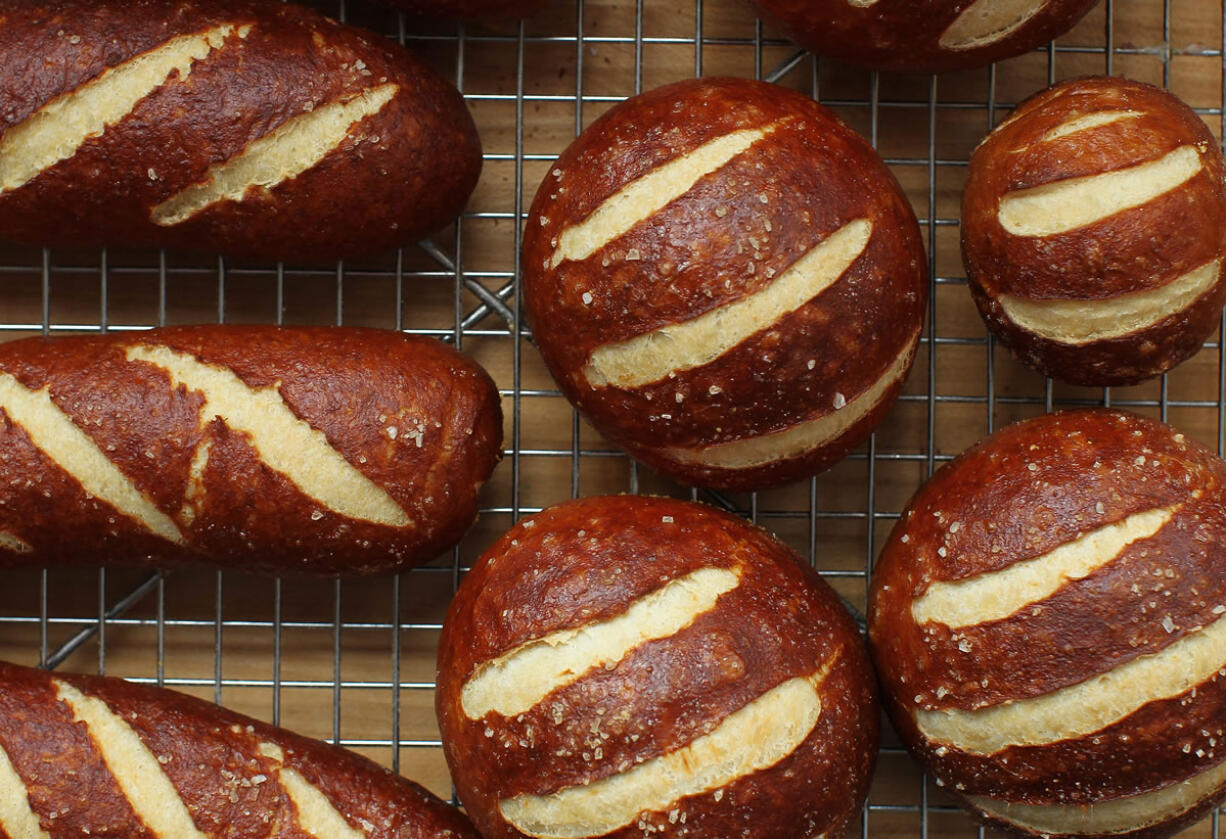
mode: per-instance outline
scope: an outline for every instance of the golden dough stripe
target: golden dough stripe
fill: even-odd
[[[27,787],[18,774],[7,753],[0,747],[0,832],[15,839],[51,839],[50,835],[43,829],[37,815],[33,811],[30,805]]]
[[[703,177],[721,168],[777,129],[783,123],[775,123],[761,128],[740,130],[716,138],[687,153],[659,166],[615,192],[581,222],[565,229],[558,238],[558,244],[549,264],[554,269],[563,262],[586,259],[676,199],[684,195]]]
[[[982,796],[970,796],[970,801],[977,807],[991,815],[1004,819],[1040,834],[1103,835],[1130,833],[1156,823],[1173,819],[1203,802],[1204,798],[1226,783],[1226,761],[1184,780],[1144,794],[1087,805],[1034,805],[1013,803]]]
[[[524,795],[499,801],[500,814],[519,831],[539,839],[573,839],[601,836],[631,824],[644,812],[668,811],[686,797],[713,792],[755,772],[774,766],[793,752],[813,732],[822,711],[819,688],[833,666],[836,655],[814,674],[789,679],[725,717],[715,729],[668,753],[646,761],[626,771],[583,785],[566,788],[546,795]]]
[[[174,37],[155,48],[105,70],[98,77],[54,99],[0,136],[0,195],[22,187],[52,167],[73,157],[88,140],[96,138],[126,118],[141,102],[175,77],[187,80],[196,64],[224,47],[233,38],[245,39],[253,28],[249,25],[223,24],[199,33]],[[397,84],[385,83],[319,106],[286,122],[251,143],[235,157],[209,168],[202,181],[188,186],[153,208],[150,221],[162,226],[174,226],[223,201],[242,201],[249,190],[266,191],[309,170],[340,145],[358,123],[382,110],[399,92]]]
[[[261,754],[278,762],[277,779],[293,803],[297,813],[298,826],[317,839],[366,839],[366,833],[353,827],[322,792],[311,784],[297,771],[284,765],[284,753],[280,747],[271,743],[261,743],[259,747]]]
[[[1194,145],[1184,145],[1154,160],[1105,173],[1063,180],[1010,192],[1001,199],[998,211],[998,221],[1007,232],[1022,237],[1048,236],[1069,232],[1105,219],[1117,213],[1141,206],[1184,184],[1204,168],[1200,152]]]
[[[907,373],[916,348],[919,331],[915,331],[907,340],[901,351],[870,387],[827,414],[782,430],[704,447],[661,447],[655,450],[664,457],[681,463],[727,469],[745,469],[802,456],[838,438],[879,405],[892,387],[900,383]]]
[[[960,580],[932,582],[911,605],[912,619],[919,624],[933,622],[959,628],[1003,619],[1032,604],[1049,598],[1069,581],[1083,579],[1111,562],[1132,543],[1152,537],[1166,525],[1182,504],[1144,511],[1080,536],[1057,547],[1045,554],[1016,562],[1004,568]]]
[[[165,372],[173,384],[200,393],[204,398],[201,420],[204,425],[214,417],[222,419],[230,428],[249,434],[252,447],[261,460],[326,509],[347,517],[395,527],[407,527],[412,523],[405,511],[380,487],[358,470],[328,442],[324,434],[296,416],[285,403],[276,388],[251,388],[229,369],[203,363],[192,356],[163,346],[133,345],[126,349],[127,360],[149,363]]]
[[[691,320],[657,329],[622,342],[602,345],[594,350],[582,373],[593,387],[612,385],[621,388],[633,388],[664,379],[673,374],[708,364],[726,353],[751,336],[770,327],[832,286],[861,255],[869,242],[873,227],[869,219],[858,219],[846,224],[809,250],[768,285],[757,292],[707,312]]]
[[[1143,655],[1089,679],[1034,698],[1016,700],[975,710],[949,709],[916,711],[916,723],[927,739],[972,754],[991,755],[1013,746],[1037,746],[1087,736],[1123,720],[1150,702],[1171,699],[1191,691],[1226,668],[1226,619],[1219,618],[1205,628],[1195,629],[1157,653]]]
[[[959,51],[985,47],[1004,39],[1019,29],[1048,5],[1048,0],[975,0],[960,13],[941,35],[938,41],[940,48]]]
[[[594,668],[616,663],[645,642],[672,636],[715,607],[719,597],[739,586],[741,570],[707,567],[675,579],[634,602],[620,615],[573,629],[562,630],[528,642],[493,660],[482,664],[461,690],[461,706],[468,719],[479,719],[492,712],[511,717],[528,711],[549,694],[577,681]]]

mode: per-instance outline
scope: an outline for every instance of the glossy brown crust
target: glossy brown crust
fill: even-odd
[[[819,689],[822,705],[816,728],[788,757],[771,767],[732,782],[721,795],[694,795],[675,804],[688,818],[670,823],[667,812],[645,813],[638,823],[606,835],[630,839],[647,823],[665,836],[762,838],[840,836],[861,808],[875,757],[878,730],[874,686],[859,632],[833,592],[784,545],[738,518],[698,505],[666,499],[623,496],[584,499],[560,504],[516,525],[491,547],[465,579],[450,608],[440,642],[437,708],[446,754],[461,801],[487,839],[522,836],[498,814],[497,801],[521,793],[542,794],[604,778],[675,749],[714,729],[726,716],[790,678],[812,674],[832,658],[835,666]],[[495,712],[470,721],[460,706],[461,688],[478,666],[536,637],[612,618],[668,581],[705,567],[728,568],[744,568],[739,586],[721,596],[716,607],[671,637],[642,644],[611,669],[592,670],[570,686],[555,690],[529,711],[512,719]],[[600,754],[592,753],[592,723],[598,723]]]
[[[284,750],[284,764],[318,789],[353,828],[371,839],[479,839],[463,815],[416,784],[350,752],[279,729],[181,693],[99,677],[54,674],[0,662],[0,745],[27,788],[30,807],[52,839],[90,835],[151,837],[105,763],[85,724],[74,719],[72,708],[57,699],[56,679],[102,701],[131,727],[155,756],[200,831],[209,837],[309,839],[313,834],[299,826],[297,809],[278,779],[279,763],[261,752],[260,744],[274,744]]]
[[[32,391],[48,388],[52,400],[154,505],[178,524],[185,544],[173,545],[84,491],[80,482],[31,442],[29,434],[0,407],[0,530],[32,546],[29,554],[0,549],[0,564],[32,566],[87,563],[168,564],[194,560],[258,571],[363,574],[391,571],[428,560],[459,540],[476,514],[476,493],[501,456],[501,413],[496,386],[479,366],[439,342],[389,331],[351,328],[282,328],[262,326],[200,326],[86,337],[23,340],[0,346],[0,370]],[[250,389],[275,388],[294,415],[322,433],[351,466],[384,490],[412,521],[406,528],[350,518],[305,495],[289,478],[264,463],[250,437],[217,418],[203,418],[201,392],[172,386],[168,373],[150,363],[125,359],[127,346],[162,346],[234,372]],[[192,487],[191,461],[207,445],[208,462],[198,487]],[[180,512],[190,497],[197,512],[189,521]]]
[[[974,709],[1035,697],[1083,682],[1142,656],[1156,653],[1218,619],[1226,596],[1226,465],[1206,449],[1159,422],[1116,411],[1096,410],[1049,415],[1009,426],[976,445],[943,468],[914,496],[883,550],[870,584],[870,643],[889,714],[907,747],[947,788],[964,796],[986,796],[1018,803],[1085,805],[1153,791],[1217,766],[1226,755],[1215,743],[1225,743],[1226,679],[1218,674],[1174,697],[1152,702],[1094,734],[1042,745],[1009,747],[993,755],[976,755],[927,739],[915,724],[916,709]],[[917,624],[910,607],[934,582],[965,579],[1047,553],[1062,544],[1143,511],[1175,506],[1171,521],[1151,537],[1131,542],[1114,560],[1079,580],[1068,581],[1051,596],[1007,617],[954,630],[940,623]],[[1220,790],[1206,797],[1192,812],[1149,830],[1119,834],[1133,837],[1170,835],[1220,798]]]
[[[391,41],[294,5],[264,0],[2,0],[0,12],[0,132],[14,126],[53,99],[176,36],[201,32],[224,23],[252,26],[246,38],[233,37],[194,66],[185,81],[176,72],[122,120],[22,187],[0,194],[0,236],[17,243],[50,246],[115,245],[203,250],[261,260],[314,261],[371,253],[410,243],[445,226],[460,212],[479,175],[482,155],[475,127],[459,93],[428,66]],[[188,186],[205,181],[208,169],[241,153],[249,144],[296,116],[385,83],[396,83],[400,91],[387,105],[352,128],[342,143],[301,175],[264,190],[249,189],[242,201],[225,200],[172,227],[153,223],[151,209]]]
[[[503,22],[530,15],[544,4],[544,0],[514,0],[510,2],[503,0],[381,0],[386,4],[416,16],[424,18],[461,21],[474,23]]]
[[[877,0],[871,3],[846,0],[750,0],[763,17],[774,22],[798,45],[817,53],[871,68],[901,72],[928,73],[964,70],[979,67],[1032,50],[1069,30],[1096,4],[1097,0],[1046,0],[1045,8],[1002,39],[969,49],[948,49],[940,43],[943,34],[963,10],[973,5],[973,0],[943,0],[919,4],[905,0]]]
[[[1118,295],[1156,289],[1209,262],[1226,257],[1226,190],[1222,157],[1215,139],[1194,111],[1163,89],[1120,78],[1092,77],[1065,82],[1028,99],[979,146],[972,157],[963,199],[962,248],[972,295],[990,329],[1023,361],[1046,375],[1083,385],[1127,385],[1165,372],[1200,349],[1202,342],[1217,328],[1226,293],[1226,280],[1220,275],[1214,286],[1187,308],[1126,336],[1080,344],[1063,343],[1038,335],[1013,322],[999,304],[1000,294],[1031,300],[1104,300]],[[1197,147],[1204,168],[1186,183],[1140,206],[1065,233],[1032,237],[1013,235],[996,218],[1000,202],[1007,192],[1124,169],[1157,159],[1186,144]],[[1103,111],[1132,111],[1138,116],[1044,142],[1047,132],[1077,117]]]
[[[872,149],[828,110],[798,93],[758,81],[716,78],[679,82],[630,99],[605,114],[562,154],[542,183],[529,213],[523,248],[523,295],[536,343],[561,389],[605,435],[654,468],[687,483],[726,488],[756,488],[809,476],[827,467],[864,439],[892,404],[902,379],[870,414],[837,439],[802,456],[745,469],[714,468],[680,462],[659,447],[696,448],[754,437],[834,413],[840,398],[849,404],[918,339],[927,293],[926,263],[915,217],[896,181]],[[582,372],[594,349],[693,318],[762,290],[817,244],[850,222],[869,219],[874,229],[865,250],[832,287],[709,363],[639,387],[591,387]],[[561,231],[582,221],[621,187],[723,135],[771,126],[775,130],[681,196],[586,259],[548,266]]]

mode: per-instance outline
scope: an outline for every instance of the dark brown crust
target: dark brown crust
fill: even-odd
[[[233,256],[270,260],[323,260],[374,252],[409,243],[446,225],[458,214],[476,183],[482,159],[474,124],[458,92],[424,63],[390,41],[299,7],[266,0],[5,0],[0,3],[0,130],[7,130],[52,99],[175,36],[199,32],[223,23],[253,26],[246,38],[233,37],[194,66],[186,81],[175,74],[116,125],[22,187],[0,195],[0,230],[9,241],[48,246],[120,245],[214,251]],[[382,110],[353,128],[340,147],[298,176],[257,194],[250,189],[243,201],[223,201],[179,225],[165,228],[150,221],[151,209],[186,187],[205,180],[207,169],[238,154],[253,141],[297,115],[389,81],[401,91]]]
[[[782,430],[835,412],[841,398],[849,403],[869,387],[918,336],[927,294],[926,263],[914,214],[890,172],[867,144],[830,112],[806,97],[770,84],[736,79],[704,79],[676,83],[626,101],[603,116],[563,153],[544,180],[529,213],[523,249],[523,291],[536,343],[561,389],[605,435],[654,468],[688,483],[726,488],[756,488],[808,476],[828,466],[865,438],[893,401],[902,380],[873,412],[831,445],[793,459],[749,469],[708,468],[679,462],[658,447],[698,448]],[[865,218],[875,226],[867,247],[839,281],[809,302],[706,365],[639,387],[591,387],[582,372],[594,349],[695,317],[762,290],[817,244],[844,225]],[[774,131],[653,215],[587,258],[547,267],[560,232],[581,221],[624,185],[722,135],[776,125]]]
[[[973,154],[963,198],[962,250],[973,297],[989,327],[1022,360],[1044,374],[1082,385],[1126,385],[1160,374],[1196,352],[1217,326],[1226,294],[1223,277],[1188,308],[1129,335],[1074,346],[1039,336],[1010,321],[997,298],[1006,294],[1032,300],[1100,300],[1127,293],[1155,289],[1208,262],[1226,257],[1226,191],[1222,158],[1215,139],[1198,116],[1170,93],[1148,85],[1119,78],[1093,77],[1065,82],[1026,100]],[[1123,169],[1157,159],[1183,145],[1197,145],[1205,167],[1187,183],[1146,203],[1067,233],[1034,237],[1011,235],[996,218],[1000,200],[1009,191]],[[1141,116],[1040,143],[1049,130],[1082,114],[1117,110],[1135,111]]]
[[[841,835],[861,807],[875,756],[878,728],[873,685],[858,630],[831,590],[785,546],[737,517],[675,500],[624,496],[586,499],[561,504],[516,525],[489,550],[466,577],[448,613],[440,642],[437,706],[445,751],[462,802],[487,839],[522,836],[497,812],[498,800],[522,793],[542,794],[603,778],[677,748],[714,729],[724,717],[788,679],[813,673],[830,660],[835,665],[820,689],[822,709],[815,731],[783,761],[729,785],[719,799],[707,794],[684,799],[676,807],[688,815],[684,823],[669,823],[667,811],[641,817],[666,836],[727,837],[748,829],[747,837]],[[550,694],[531,710],[511,719],[494,712],[470,721],[460,707],[461,688],[480,664],[545,634],[610,618],[670,580],[704,567],[737,567],[744,568],[739,586],[721,597],[716,608],[673,636],[643,644],[612,669],[602,669]],[[643,832],[634,824],[608,835],[628,839]]]
[[[1117,411],[1097,410],[1049,415],[1007,427],[968,450],[936,474],[913,498],[884,548],[873,575],[870,597],[870,643],[889,714],[907,747],[944,787],[964,796],[985,796],[1026,804],[1087,804],[1150,792],[1214,767],[1226,756],[1226,680],[1216,675],[1173,698],[1152,702],[1094,734],[1041,746],[1015,746],[985,757],[927,740],[915,725],[915,709],[975,708],[1033,697],[1082,682],[1143,655],[1155,653],[1219,619],[1226,592],[1221,570],[1226,564],[1226,465],[1208,450],[1158,422]],[[1070,582],[1039,605],[995,621],[961,629],[914,622],[910,605],[935,582],[963,579],[1045,553],[1077,537],[1148,509],[1177,507],[1169,523],[1153,537],[1133,542],[1115,560],[1080,580]],[[1219,798],[1220,789],[1188,815],[1151,829],[1118,836],[1169,836]]]
[[[459,540],[476,514],[476,492],[500,458],[501,414],[496,387],[481,367],[437,341],[374,329],[201,326],[86,337],[23,340],[0,346],[0,369],[32,391],[48,386],[51,398],[161,511],[177,521],[186,543],[176,548],[82,490],[80,483],[34,446],[25,431],[0,410],[0,529],[33,546],[32,554],[0,551],[0,564],[34,566],[67,563],[166,563],[201,561],[265,572],[378,573],[424,562]],[[125,348],[143,344],[164,347],[231,370],[250,388],[275,387],[293,414],[324,434],[330,445],[402,507],[413,524],[403,528],[353,519],[325,508],[260,460],[247,435],[214,418],[202,425],[200,392],[172,386],[168,374],[148,363],[126,361]],[[181,518],[193,455],[203,443],[211,446],[194,521]]]
[[[927,73],[963,70],[982,66],[1029,51],[1068,31],[1096,4],[1097,0],[1049,0],[1047,8],[1004,38],[986,46],[954,51],[940,46],[940,37],[962,10],[972,5],[972,0],[943,0],[918,4],[904,0],[878,0],[871,4],[859,4],[841,0],[750,0],[763,17],[776,23],[793,41],[813,52],[875,69],[903,72]]]
[[[530,15],[543,5],[544,0],[381,0],[388,5],[400,9],[412,15],[424,18],[462,21],[474,23],[503,22]]]
[[[68,705],[57,700],[53,677],[101,700],[128,723],[155,756],[188,808],[194,823],[205,835],[238,839],[308,839],[312,834],[298,826],[295,806],[277,778],[278,763],[260,753],[260,743],[277,744],[284,752],[284,766],[293,769],[324,794],[350,825],[373,839],[479,839],[467,820],[457,811],[417,785],[353,753],[276,728],[184,694],[95,676],[58,675],[0,662],[0,745],[29,789],[29,804],[52,839],[90,835],[145,837],[152,835],[139,819],[98,752],[84,723],[76,721]]]

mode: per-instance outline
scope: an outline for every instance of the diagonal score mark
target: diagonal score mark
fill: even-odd
[[[1129,167],[1099,174],[1067,179],[1006,193],[1000,201],[997,217],[1002,227],[1012,235],[1028,237],[1047,236],[1068,232],[1095,223],[1120,212],[1138,207],[1182,185],[1202,170],[1203,164],[1197,147],[1185,144],[1159,158]]]
[[[782,430],[703,447],[660,447],[654,450],[664,457],[683,463],[723,469],[744,469],[802,456],[838,438],[880,404],[888,391],[908,374],[921,331],[917,330],[908,338],[901,351],[870,387],[838,409],[812,420],[802,422]]]
[[[1127,833],[1133,835],[1142,828],[1161,822],[1165,822],[1195,807],[1226,783],[1226,761],[1182,781],[1140,795],[1083,805],[1049,805],[1016,803],[980,796],[969,796],[974,805],[994,816],[1021,826],[1041,835],[1096,836]]]
[[[479,719],[492,712],[509,717],[528,711],[549,694],[576,681],[594,667],[617,662],[645,642],[672,636],[715,607],[719,597],[737,587],[740,581],[741,570],[705,567],[670,581],[660,588],[636,600],[622,613],[609,619],[573,629],[561,630],[528,642],[493,660],[482,664],[461,690],[461,705],[467,718]]]
[[[682,798],[718,790],[749,774],[770,768],[788,756],[807,739],[821,717],[822,705],[818,690],[838,658],[837,653],[814,674],[789,679],[725,717],[714,729],[678,749],[639,764],[630,769],[584,785],[569,787],[547,795],[524,795],[500,801],[498,807],[504,818],[522,832],[539,839],[573,839],[604,835],[634,822],[642,811],[664,811]]]
[[[186,805],[171,781],[164,772],[157,758],[130,725],[101,700],[83,693],[68,683],[54,679],[58,699],[68,705],[77,720],[84,723],[97,750],[137,816],[155,837],[162,839],[208,839],[194,824]]]
[[[1088,113],[1065,121],[1047,132],[1039,139],[1039,143],[1046,143],[1088,130],[1126,120],[1135,119],[1142,116],[1142,112],[1127,110],[1105,110]]]
[[[594,387],[613,386],[621,388],[637,387],[661,380],[672,374],[709,364],[753,335],[770,327],[835,284],[863,252],[871,236],[873,225],[867,218],[848,222],[809,250],[769,284],[755,293],[709,311],[693,319],[663,327],[618,343],[606,344],[595,349],[583,371],[585,378]]]
[[[305,172],[338,147],[356,124],[367,117],[377,113],[395,97],[400,88],[394,82],[364,90],[345,100],[334,101],[287,121],[268,134],[252,142],[238,155],[209,169],[203,182],[190,186],[153,208],[151,218],[157,225],[172,226],[186,221],[214,204],[227,200],[241,201],[249,189],[270,189]]]
[[[0,372],[0,407],[27,435],[33,444],[68,475],[75,479],[86,493],[109,505],[150,532],[172,543],[181,544],[184,540],[174,522],[153,504],[119,468],[106,456],[92,439],[55,405],[47,387],[35,392],[26,388],[9,374]]]
[[[939,46],[944,49],[960,51],[974,49],[996,43],[1018,30],[1048,5],[1049,0],[975,0],[965,8],[945,30],[939,38]]]
[[[321,839],[366,839],[367,834],[354,828],[335,807],[327,796],[295,770],[284,765],[284,750],[275,743],[263,742],[259,745],[259,753],[277,763],[277,779],[297,810],[297,826],[309,835]]]
[[[127,360],[150,363],[165,372],[175,386],[183,386],[204,396],[201,421],[214,417],[222,419],[230,428],[249,434],[251,447],[263,462],[289,480],[305,494],[332,511],[348,517],[395,527],[406,527],[412,524],[410,518],[385,490],[357,469],[328,442],[324,434],[296,416],[282,398],[276,387],[252,389],[229,369],[203,363],[192,356],[163,346],[135,344],[126,349]]]
[[[927,738],[973,754],[991,755],[1010,747],[1044,745],[1091,734],[1124,719],[1146,704],[1179,696],[1218,674],[1226,663],[1226,619],[1218,618],[1212,625],[1191,632],[1160,651],[1141,656],[1087,680],[1034,698],[1016,700],[975,710],[948,709],[916,711],[916,723]]]
[[[1115,560],[1118,554],[1134,542],[1152,537],[1166,525],[1182,505],[1174,505],[1133,514],[1122,520],[1086,533],[1041,555],[1016,562],[1002,569],[959,580],[932,582],[924,593],[912,602],[911,611],[915,623],[937,622],[954,629],[1002,619],[1031,604],[1047,599],[1068,582],[1085,578]]]
[[[22,122],[6,131],[0,139],[0,194],[19,188],[59,162],[71,158],[87,140],[100,135],[129,114],[139,102],[159,88],[176,72],[182,80],[189,76],[195,62],[206,58],[232,35],[245,38],[252,27],[226,24],[199,33],[174,37],[156,48],[106,70],[96,78],[52,100]]]
[[[703,177],[717,170],[776,130],[783,123],[777,122],[760,128],[739,130],[716,138],[681,156],[659,166],[623,187],[609,197],[580,223],[563,230],[549,266],[554,269],[564,261],[585,259],[607,244],[623,235],[639,223],[686,193]]]
[[[0,832],[17,839],[51,839],[50,835],[44,830],[38,817],[33,811],[30,805],[27,786],[16,770],[4,749],[0,747]]]
[[[1037,300],[1002,294],[998,300],[1005,314],[1022,328],[1058,343],[1078,345],[1121,337],[1152,326],[1187,309],[1216,284],[1220,274],[1221,260],[1214,260],[1190,271],[1160,287],[1099,300]]]

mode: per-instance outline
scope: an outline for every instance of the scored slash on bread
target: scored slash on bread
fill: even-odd
[[[308,839],[478,839],[464,816],[419,786],[355,754],[268,725],[183,694],[108,678],[54,674],[0,662],[0,834],[21,839],[64,839],[89,835],[148,836],[157,839],[266,839],[273,836],[296,836]]]
[[[0,64],[10,76],[0,90],[0,234],[18,244],[52,246],[115,245],[210,250],[233,256],[278,260],[329,259],[366,254],[413,242],[453,221],[473,189],[481,166],[480,145],[472,119],[456,89],[397,44],[292,4],[260,0],[45,0],[27,3],[3,0],[0,4]]]
[[[1071,411],[1032,419],[994,433],[941,469],[911,500],[881,554],[871,582],[869,634],[887,708],[905,744],[936,779],[982,819],[1020,835],[1168,837],[1213,807],[1226,791],[1226,619],[1226,463],[1163,423],[1116,411]]]
[[[831,465],[867,436],[893,403],[915,357],[928,290],[923,246],[912,209],[884,163],[858,135],[812,99],[775,85],[739,79],[699,79],[674,84],[628,99],[602,116],[559,157],[536,193],[524,235],[522,290],[536,345],[565,395],[608,437],[648,465],[687,484],[731,489],[753,489],[807,477]]]
[[[500,459],[501,415],[496,387],[481,367],[437,341],[372,329],[203,326],[73,338],[31,339],[0,345],[0,565],[206,562],[270,572],[369,573],[390,571],[422,562],[459,540],[476,513],[476,492]]]
[[[1024,362],[1041,373],[1083,386],[1129,385],[1162,373],[1194,354],[1217,326],[1226,291],[1221,265],[1226,257],[1226,190],[1222,157],[1216,141],[1196,113],[1166,91],[1123,78],[1093,77],[1070,80],[1029,98],[977,148],[972,157],[963,199],[962,251],[972,295],[989,328]]]
[[[863,639],[833,591],[780,542],[735,516],[673,499],[625,496],[582,499],[558,505],[516,524],[472,567],[450,608],[441,634],[436,702],[444,748],[460,800],[487,839],[606,837],[628,839],[654,833],[706,839],[799,839],[841,836],[861,809],[876,752],[878,717]]]

